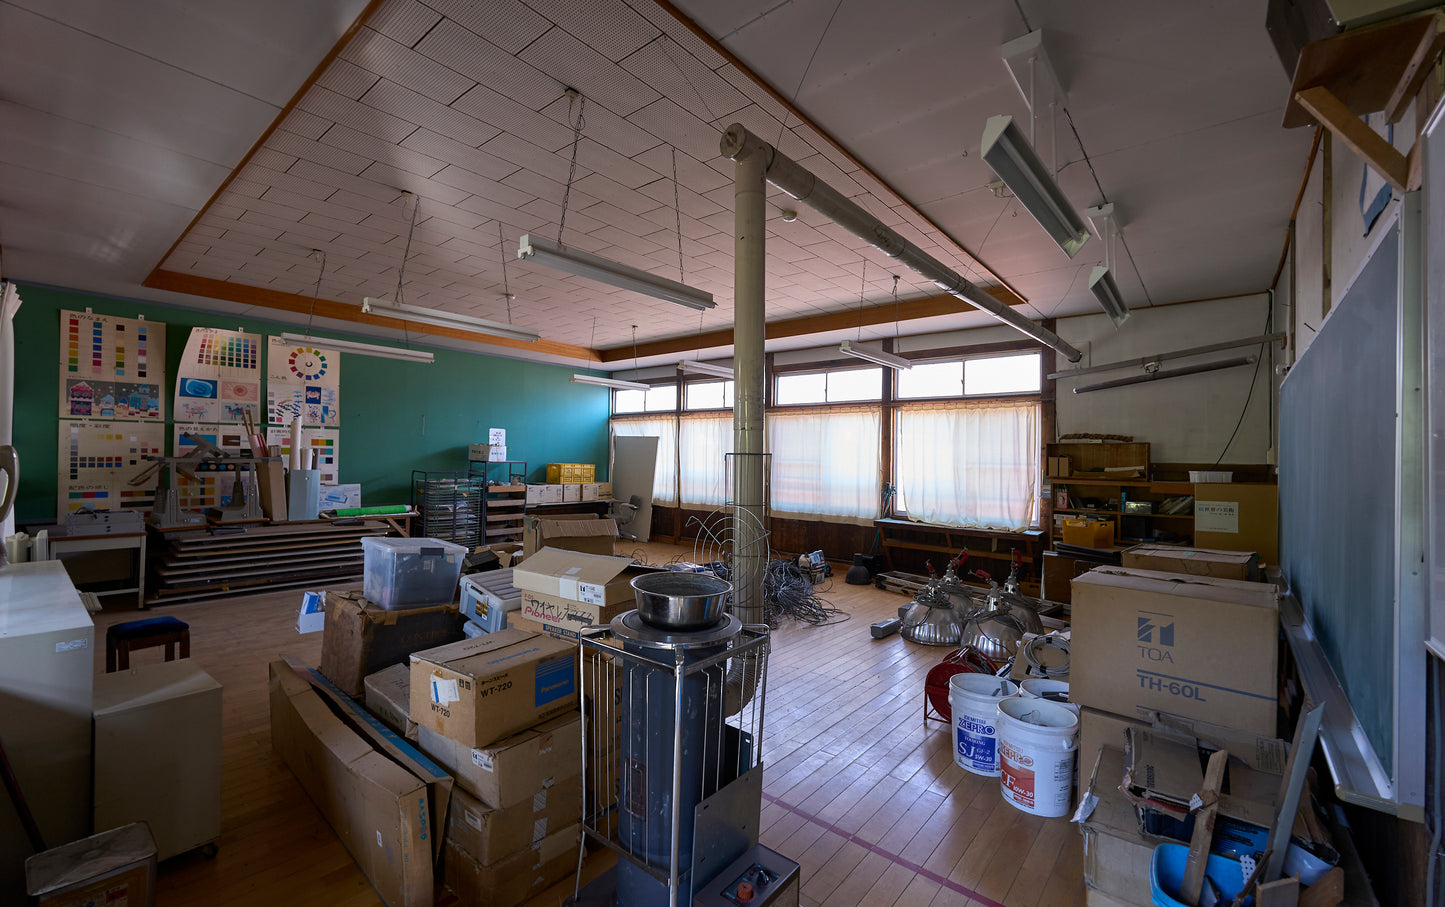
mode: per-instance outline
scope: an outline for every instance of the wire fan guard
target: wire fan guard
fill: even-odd
[[[756,515],[737,505],[726,505],[701,517],[690,517],[685,525],[689,528],[697,525],[693,561],[708,568],[719,563],[726,572],[725,580],[732,578],[734,558],[739,555],[751,555],[758,558],[760,563],[765,564],[771,562],[770,533]],[[739,551],[736,531],[737,521],[741,521],[752,528],[751,541],[743,543],[744,547]]]

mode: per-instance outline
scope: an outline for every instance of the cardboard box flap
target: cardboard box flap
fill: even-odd
[[[410,657],[411,664],[421,660],[450,667],[456,662],[507,647],[537,634],[532,632],[515,628],[506,628],[498,631],[415,652]]]
[[[537,530],[546,538],[583,537],[597,537],[618,538],[619,533],[616,521],[612,519],[603,519],[594,514],[589,514],[582,518],[537,518],[536,523]]]
[[[1133,727],[1127,730],[1125,793],[1137,804],[1159,809],[1181,818],[1189,812],[1191,800],[1203,785],[1204,773],[1202,761],[1211,748],[1201,746],[1196,737],[1166,729]],[[1221,814],[1267,828],[1274,820],[1274,801],[1279,788],[1280,774],[1255,770],[1230,750],[1220,801]]]
[[[600,555],[543,547],[514,570],[513,583],[517,588],[597,605],[613,603],[620,594],[631,598],[630,580],[622,575],[634,564],[631,558]]]
[[[1142,544],[1129,549],[1125,553],[1130,555],[1166,558],[1193,561],[1214,561],[1226,563],[1248,565],[1258,556],[1253,552],[1248,552],[1185,547],[1155,544]]]
[[[1081,753],[1081,775],[1084,765],[1095,765],[1090,774],[1094,779],[1090,791],[1100,800],[1083,824],[1082,829],[1100,831],[1124,838],[1131,838],[1139,835],[1139,824],[1132,803],[1121,794],[1124,778],[1125,757],[1122,750],[1112,745],[1104,745],[1093,755]]]
[[[1073,579],[1074,587],[1080,585],[1112,587],[1160,595],[1181,595],[1191,598],[1278,609],[1278,589],[1271,584],[1204,576],[1183,576],[1179,574],[1133,568],[1099,566]]]

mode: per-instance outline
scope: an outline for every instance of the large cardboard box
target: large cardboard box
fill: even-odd
[[[366,677],[364,681],[366,708],[389,728],[414,743],[418,740],[417,724],[410,719],[410,668],[408,664],[396,664]]]
[[[285,660],[270,664],[270,716],[273,747],[288,765],[386,904],[429,906],[434,902],[434,863],[440,856],[443,825],[453,781],[441,768],[383,726],[313,670],[303,677]]]
[[[546,548],[537,552],[514,571],[513,584],[523,592],[519,612],[522,617],[542,624],[556,634],[576,639],[581,629],[606,623],[636,606],[634,592],[630,584],[634,577],[653,572],[658,572],[657,568],[637,566],[627,557],[610,557]]]
[[[454,605],[438,605],[410,610],[388,611],[368,602],[357,592],[327,592],[320,671],[348,696],[361,697],[365,694],[364,678],[394,664],[406,664],[412,652],[463,639],[465,619]]]
[[[520,802],[504,808],[492,808],[458,788],[454,790],[447,820],[446,840],[462,849],[484,867],[493,866],[516,853],[538,844],[549,834],[579,824],[582,811],[582,778],[579,772],[554,783],[550,779]]]
[[[1278,564],[1278,486],[1270,484],[1228,483],[1195,484],[1195,544],[1202,547],[1240,551],[1256,552],[1266,564]]]
[[[156,897],[157,859],[156,845],[145,823],[137,822],[64,844],[26,858],[24,862],[25,878],[24,890],[5,891],[6,903],[33,905],[37,907],[96,907],[100,905],[118,905],[122,907],[154,907]]]
[[[549,548],[611,556],[618,533],[616,521],[609,519],[601,519],[595,514],[573,514],[547,518],[530,515],[524,518],[523,534],[524,558],[529,558],[540,549]]]
[[[519,629],[510,628],[411,654],[411,717],[421,727],[435,731],[469,747],[484,746],[576,708],[578,701],[575,648],[566,642]]]
[[[1150,722],[1086,707],[1080,709],[1080,724],[1078,769],[1080,773],[1081,787],[1086,784],[1096,756],[1100,749],[1105,746],[1120,750],[1127,746],[1127,732],[1130,727],[1149,728]]]
[[[1278,597],[1273,585],[1114,567],[1100,567],[1072,580],[1071,699],[1077,704],[1129,717],[1143,717],[1156,710],[1274,737],[1277,723]]]
[[[486,805],[495,808],[506,808],[530,799],[535,792],[580,772],[582,761],[580,715],[574,711],[544,722],[500,741],[480,747],[469,746],[423,727],[418,730],[421,749],[454,774],[458,786]]]
[[[1119,789],[1124,769],[1124,755],[1118,746],[1107,746],[1092,754],[1081,750],[1081,776],[1096,777],[1091,791],[1099,800],[1092,813],[1080,826],[1083,843],[1083,874],[1089,891],[1088,904],[1109,902],[1094,897],[1094,892],[1133,907],[1151,907],[1150,864],[1156,841],[1145,836],[1140,832],[1133,805]]]
[[[1253,581],[1259,579],[1259,559],[1256,553],[1150,544],[1143,544],[1126,550],[1122,555],[1122,566],[1127,568],[1152,570],[1198,576],[1206,576],[1244,581]]]
[[[574,825],[548,836],[528,849],[519,852],[490,867],[482,865],[475,857],[451,842],[447,842],[444,869],[446,887],[456,894],[461,903],[473,907],[514,907],[575,871],[578,855],[580,825]]]

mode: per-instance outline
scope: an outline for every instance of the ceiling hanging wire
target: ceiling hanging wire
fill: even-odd
[[[585,108],[585,97],[575,89],[567,88],[566,93],[569,99],[569,116],[571,112],[573,100],[577,102],[577,113],[574,123],[569,172],[563,198],[557,238],[557,244],[561,246],[572,185],[575,178],[580,137],[585,126],[584,112]]]
[[[320,265],[308,316],[307,329],[307,335],[311,336],[315,310],[326,266],[326,253],[319,249],[312,249],[310,257],[314,256],[319,258]]]
[[[512,305],[515,295],[510,292],[507,270],[507,257],[502,223],[498,220],[499,248],[501,255],[502,274],[504,282],[504,299],[506,304],[507,320],[508,325],[513,322]]]

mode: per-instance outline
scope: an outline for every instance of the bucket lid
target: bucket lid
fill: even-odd
[[[1013,696],[1018,692],[1017,684],[1010,680],[985,674],[971,673],[961,673],[951,677],[949,681],[952,690],[971,695],[989,698],[1003,698]]]
[[[1071,710],[1064,706],[1044,699],[1030,698],[1015,698],[1001,701],[998,707],[1005,716],[1019,722],[1040,727],[1065,729],[1077,726],[1078,718]]]

